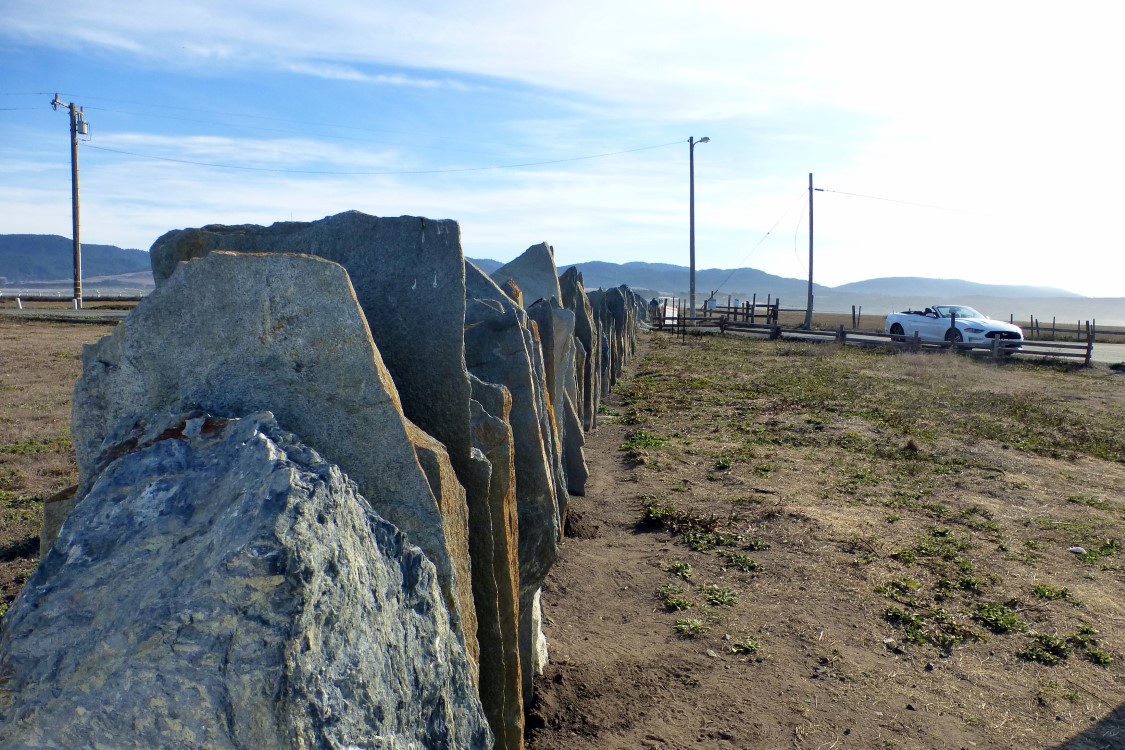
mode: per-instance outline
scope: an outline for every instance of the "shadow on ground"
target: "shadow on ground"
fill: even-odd
[[[1085,731],[1059,745],[1055,746],[1049,750],[1119,750],[1125,747],[1125,702],[1103,719]]]

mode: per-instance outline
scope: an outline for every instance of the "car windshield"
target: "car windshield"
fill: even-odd
[[[970,307],[955,305],[940,305],[935,307],[940,317],[949,318],[955,315],[959,318],[986,318],[987,316]]]

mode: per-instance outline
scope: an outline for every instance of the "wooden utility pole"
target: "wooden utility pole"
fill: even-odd
[[[79,135],[85,135],[88,131],[88,126],[84,118],[84,109],[77,107],[74,103],[64,104],[57,93],[51,103],[56,112],[59,105],[65,106],[69,109],[70,121],[72,175],[72,226],[73,248],[74,298],[75,309],[81,309],[82,305],[81,246],[80,237],[79,167],[78,156]]]
[[[813,174],[809,172],[809,246],[808,279],[807,306],[804,324],[804,328],[811,329],[812,325],[813,303],[813,196],[814,189],[813,186]]]

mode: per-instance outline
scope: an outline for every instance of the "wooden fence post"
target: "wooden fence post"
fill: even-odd
[[[911,351],[916,352],[920,351],[921,347],[921,342],[920,335],[919,331],[915,330],[912,342],[909,348]]]
[[[992,355],[994,360],[999,360],[1000,356],[1001,345],[1001,339],[999,336],[995,336],[992,340]]]
[[[1095,329],[1088,321],[1087,326],[1087,344],[1085,362],[1085,366],[1087,367],[1091,366],[1094,342],[1094,335]]]
[[[750,323],[755,325],[756,321],[756,293],[754,293],[752,299],[750,315]]]
[[[846,333],[843,324],[840,324],[837,333],[836,339],[838,343],[842,344],[846,343]]]

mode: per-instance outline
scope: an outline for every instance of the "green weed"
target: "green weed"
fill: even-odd
[[[673,627],[674,631],[684,637],[694,637],[708,632],[711,629],[701,621],[696,619],[677,619]]]
[[[1035,661],[1049,665],[1055,664],[1068,657],[1069,649],[1063,640],[1056,637],[1044,634],[1033,634],[1031,643],[1017,652],[1018,657],[1031,661]]]
[[[724,550],[723,554],[729,564],[736,569],[746,572],[753,572],[761,569],[761,565],[747,555],[729,550]]]
[[[1025,629],[1026,625],[1022,622],[1011,608],[1001,604],[987,603],[979,605],[974,618],[997,633],[1003,633]]]
[[[728,588],[722,587],[715,585],[706,585],[701,588],[701,591],[708,604],[719,607],[732,607],[737,601],[733,592]]]

